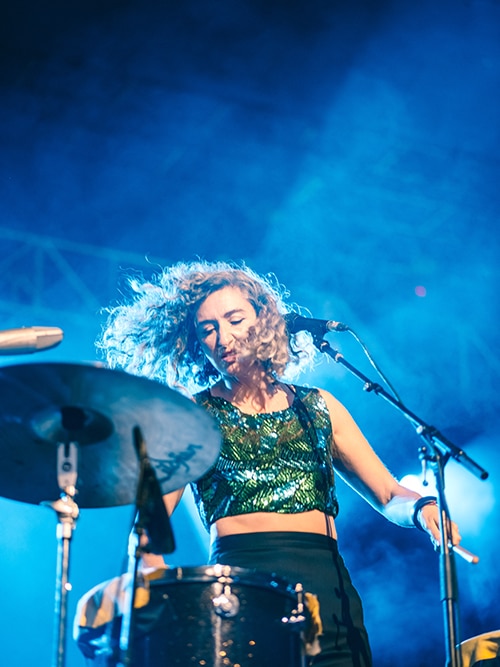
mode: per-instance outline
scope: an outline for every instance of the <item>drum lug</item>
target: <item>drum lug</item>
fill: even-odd
[[[304,594],[303,587],[301,583],[296,583],[295,590],[297,598],[297,605],[295,609],[293,609],[288,617],[282,617],[281,621],[285,624],[290,624],[293,629],[302,630],[302,625],[306,620],[304,609]]]
[[[212,603],[215,613],[224,618],[230,618],[235,616],[239,613],[240,603],[238,597],[232,593],[231,586],[228,584],[222,584],[221,582],[217,582],[212,585],[214,595]]]

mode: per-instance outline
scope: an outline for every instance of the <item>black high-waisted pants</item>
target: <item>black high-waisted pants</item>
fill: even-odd
[[[320,639],[321,653],[310,660],[313,667],[371,667],[372,663],[367,633],[364,624],[361,600],[351,581],[349,574],[338,551],[336,540],[324,535],[296,532],[260,532],[248,534],[232,535],[216,539],[211,548],[210,564],[218,563],[236,567],[248,568],[283,577],[293,586],[298,583],[302,584],[304,591],[316,594],[319,599],[323,633]]]

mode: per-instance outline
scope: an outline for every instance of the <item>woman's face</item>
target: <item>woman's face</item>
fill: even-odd
[[[248,371],[254,360],[245,350],[244,342],[248,336],[249,330],[257,321],[256,311],[243,292],[237,287],[227,286],[209,295],[201,304],[195,314],[195,330],[202,349],[207,358],[222,376],[231,376],[236,377],[244,375]]]

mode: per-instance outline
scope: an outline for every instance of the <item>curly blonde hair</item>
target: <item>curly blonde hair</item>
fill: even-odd
[[[208,262],[200,260],[187,263],[181,262],[162,269],[148,280],[130,276],[127,282],[132,293],[130,302],[105,309],[107,318],[96,344],[110,368],[120,368],[133,374],[145,376],[190,393],[206,388],[218,380],[220,375],[203,354],[194,327],[195,314],[205,297],[227,286],[239,288],[255,309],[258,322],[252,329],[246,343],[272,379],[292,378],[313,362],[316,351],[309,334],[288,335],[284,315],[293,309],[285,303],[288,293],[273,275],[261,276],[244,265],[226,262]]]

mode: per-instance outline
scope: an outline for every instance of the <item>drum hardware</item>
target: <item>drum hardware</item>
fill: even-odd
[[[83,430],[85,422],[85,415],[80,408],[72,406],[61,406],[61,426],[68,435],[67,441],[58,443],[56,460],[57,464],[57,480],[61,493],[60,498],[54,502],[44,501],[41,504],[52,508],[56,513],[58,520],[56,532],[57,543],[55,606],[55,653],[53,664],[62,667],[65,660],[65,633],[67,614],[67,597],[71,587],[69,581],[70,543],[79,513],[79,509],[75,499],[78,475],[78,443],[70,440],[69,434]]]
[[[240,604],[237,596],[232,593],[231,586],[233,580],[231,577],[231,567],[224,565],[216,564],[211,568],[207,569],[207,574],[213,573],[217,579],[212,585],[213,596],[211,600],[215,613],[224,618],[230,618],[235,616],[239,613]]]
[[[224,584],[220,582],[217,582],[212,585],[214,596],[212,599],[212,604],[216,614],[224,618],[231,618],[237,615],[240,608],[240,604],[237,596],[232,593],[230,584]]]
[[[162,493],[155,472],[148,455],[146,445],[140,428],[136,425],[133,430],[133,441],[140,467],[139,479],[137,485],[135,506],[136,512],[136,519],[134,523],[135,543],[135,548],[129,551],[129,562],[128,571],[132,578],[132,585],[129,589],[126,612],[123,616],[120,637],[120,648],[124,666],[130,665],[132,659],[133,645],[133,636],[131,629],[134,625],[135,608],[134,604],[138,582],[138,567],[143,553],[166,554],[172,553],[175,549],[175,541],[170,520],[162,497]],[[147,537],[147,542],[143,544],[142,537]]]
[[[152,469],[158,482],[155,497],[179,489],[202,475],[216,460],[220,447],[220,433],[213,418],[202,408],[177,392],[157,382],[93,364],[43,363],[0,367],[2,399],[0,406],[0,495],[15,500],[49,507],[56,512],[58,520],[56,533],[58,542],[55,601],[56,631],[53,667],[63,667],[65,662],[66,620],[67,595],[71,588],[69,581],[70,543],[80,508],[93,508],[132,504],[137,498],[139,476],[145,477],[147,506],[150,512],[159,512],[158,503],[154,500],[155,511],[150,508]],[[147,467],[134,450],[138,445],[131,436],[139,426],[149,444]],[[161,534],[156,534],[151,522],[146,521],[149,538],[163,548],[172,535],[164,525]]]
[[[286,616],[281,619],[282,623],[289,624],[293,626],[297,623],[296,627],[302,632],[302,627],[306,620],[305,614],[306,610],[304,602],[304,591],[303,587],[301,583],[297,583],[295,587],[295,591],[297,598],[297,605],[295,609],[293,609],[289,616]]]

